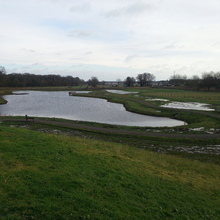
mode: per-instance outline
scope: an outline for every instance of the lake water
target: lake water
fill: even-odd
[[[8,95],[3,97],[9,102],[4,105],[0,105],[0,115],[5,116],[26,116],[24,115],[39,117],[61,118],[73,120],[87,121],[119,125],[147,127],[169,127],[180,126],[185,125],[183,121],[176,120],[163,117],[156,117],[137,114],[126,111],[123,105],[109,102],[103,99],[72,96],[69,96],[67,91],[57,92],[29,91],[25,91],[25,95],[23,90],[22,92],[16,92],[17,95]]]

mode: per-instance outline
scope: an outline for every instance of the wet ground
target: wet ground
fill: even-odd
[[[220,145],[205,145],[199,146],[195,145],[191,146],[187,145],[180,145],[176,146],[172,145],[158,145],[148,144],[144,146],[139,146],[139,147],[152,150],[159,153],[179,152],[191,154],[195,154],[212,155],[220,155]],[[95,139],[92,135],[84,134],[86,133],[75,130],[64,131],[59,129],[45,128],[39,128],[36,130],[44,133],[48,133],[62,135],[75,136],[83,138]],[[19,127],[31,129],[29,128],[32,128],[28,125],[11,125],[11,127]]]
[[[187,145],[179,146],[160,146],[150,145],[152,146],[142,147],[144,148],[148,148],[157,152],[162,153],[177,152],[187,153],[192,154],[196,154],[213,155],[220,155],[220,145],[216,145],[198,146],[185,146]]]

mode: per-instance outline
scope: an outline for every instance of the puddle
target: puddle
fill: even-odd
[[[165,153],[174,152],[174,151],[186,153],[193,154],[198,154],[215,155],[220,155],[220,145],[209,145],[201,147],[202,146],[179,146],[159,147],[152,145],[149,148],[159,153]],[[146,148],[148,147],[144,147],[142,148]]]
[[[220,147],[219,145],[213,146],[215,145],[211,145],[209,146],[203,147],[195,146],[185,147],[187,146],[182,147],[178,147],[172,146],[168,148],[167,147],[167,151],[172,151],[176,150],[174,151],[184,152],[192,154],[198,153],[196,154],[205,154],[220,155]]]
[[[119,90],[105,90],[108,92],[118,94],[135,94],[139,92],[131,92]]]
[[[170,108],[182,109],[195,110],[211,111],[215,111],[215,109],[210,108],[210,105],[209,104],[193,102],[172,102],[170,103],[166,103],[168,104],[161,105],[161,107]]]
[[[191,128],[188,130],[193,131],[204,131],[205,128],[203,127],[199,127],[201,128]]]
[[[170,100],[167,99],[163,99],[155,98],[147,98],[146,101],[162,101],[166,102]]]

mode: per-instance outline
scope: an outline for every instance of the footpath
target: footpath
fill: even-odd
[[[220,134],[191,134],[167,133],[163,133],[143,131],[132,131],[120,129],[113,129],[109,128],[97,127],[86,125],[79,124],[73,121],[74,122],[68,122],[54,121],[43,119],[45,120],[41,119],[35,118],[34,122],[32,122],[20,119],[2,119],[1,121],[19,122],[23,122],[29,124],[29,123],[33,123],[45,125],[51,125],[76,129],[85,130],[89,131],[94,132],[117,134],[141,136],[154,137],[163,137],[176,139],[174,138],[198,139],[220,139]]]

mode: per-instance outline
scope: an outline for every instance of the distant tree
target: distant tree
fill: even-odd
[[[2,74],[6,74],[6,71],[4,67],[2,66],[0,66],[0,73]]]
[[[152,74],[148,73],[144,73],[142,74],[138,74],[138,76],[136,77],[140,84],[140,86],[150,86],[151,83],[154,79],[155,81],[155,76]]]
[[[220,88],[220,72],[216,72],[218,73],[215,73],[216,85],[215,87],[217,87],[215,88],[219,90]]]
[[[200,76],[194,75],[193,76],[185,81],[185,86],[187,86],[187,87],[199,90],[200,86],[201,79],[198,77]]]
[[[202,76],[201,87],[206,88],[207,88],[208,92],[211,88],[211,87],[215,87],[216,85],[216,74],[213,72],[205,72],[201,74],[203,75]]]
[[[119,77],[117,80],[116,78],[117,86],[119,86],[121,82],[121,79]]]
[[[99,83],[99,82],[98,78],[93,76],[93,78],[92,76],[90,80],[89,78],[88,85],[91,86],[96,87]]]
[[[181,86],[185,84],[187,79],[187,77],[188,76],[179,74],[175,74],[171,76],[169,81],[171,82],[169,83],[175,86]]]
[[[125,81],[124,80],[124,85],[128,87],[133,87],[135,82],[136,82],[135,78],[133,77],[127,77]]]
[[[101,84],[103,86],[107,83],[105,81],[101,81],[100,85]]]
[[[150,84],[153,83],[151,82],[155,80],[155,76],[153,74],[147,73],[142,74],[144,75],[144,79],[146,82],[146,86],[150,86]]]
[[[138,74],[138,76],[136,78],[140,85],[140,86],[144,86],[143,78],[143,74]]]
[[[38,75],[27,73],[22,74],[18,73],[10,73],[12,74],[5,75],[5,86],[12,87],[30,87],[49,86],[76,86],[80,85],[84,83],[84,81],[77,77],[68,76],[54,75]],[[0,73],[0,77],[1,79],[1,75]]]
[[[2,66],[0,66],[0,86],[5,86],[6,76],[6,71],[4,67]]]

